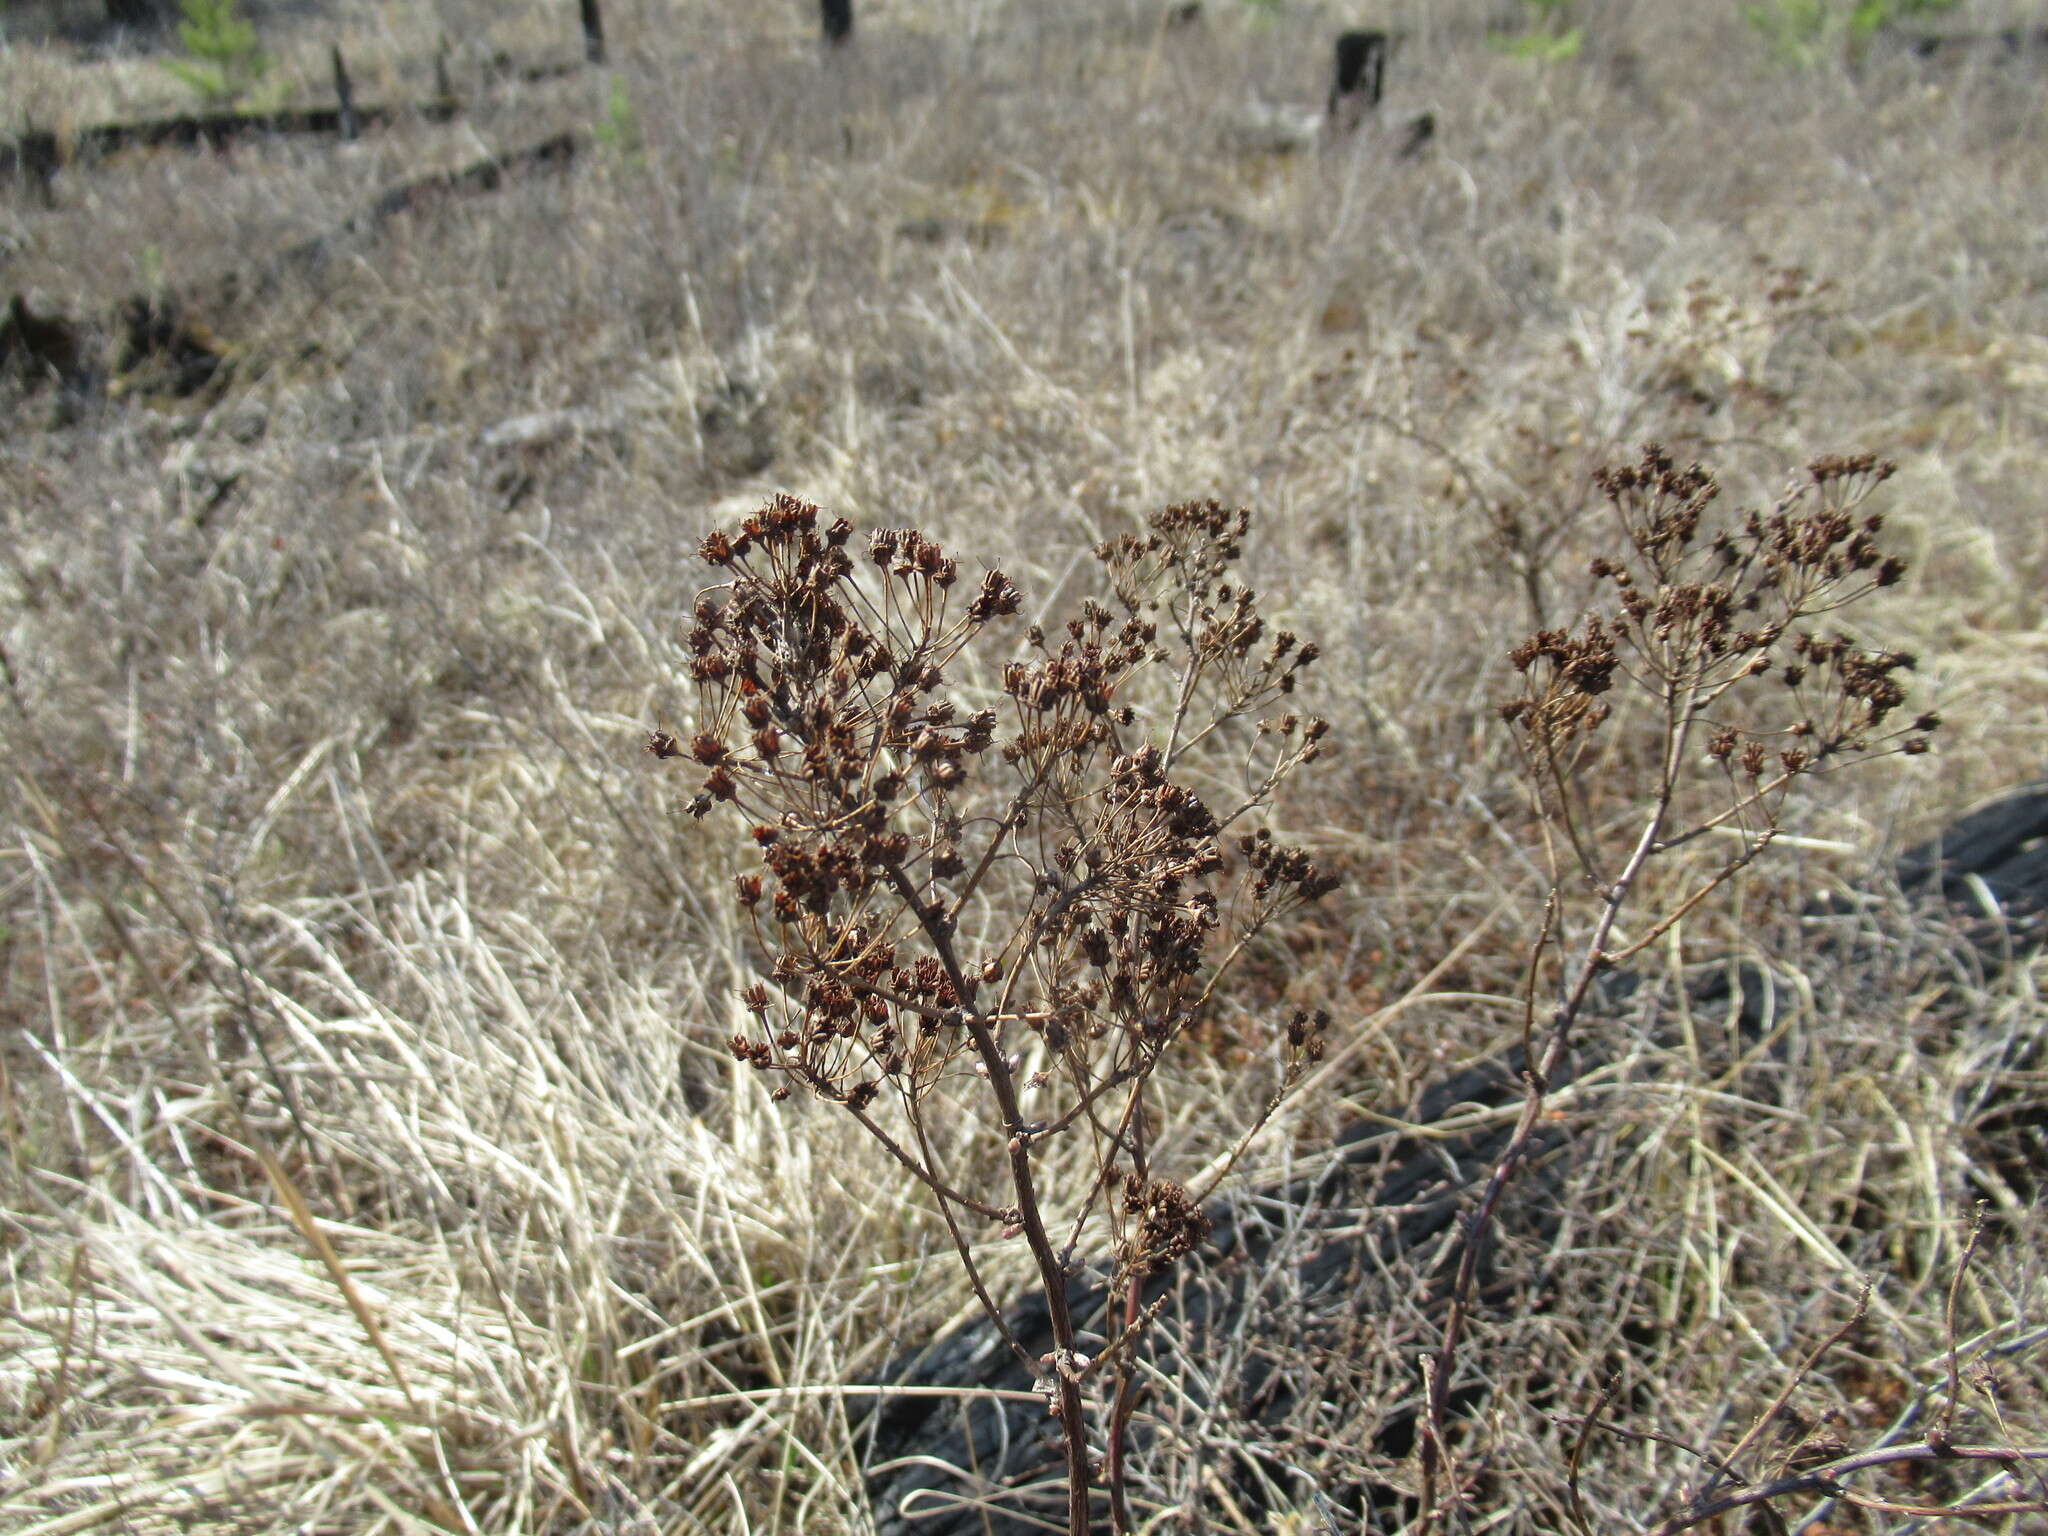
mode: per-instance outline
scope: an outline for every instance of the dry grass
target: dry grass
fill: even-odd
[[[1870,447],[1900,460],[1889,519],[1917,559],[1872,626],[1924,655],[1926,699],[1952,722],[1932,758],[1886,765],[1807,804],[1795,849],[1685,929],[1688,955],[1770,954],[1791,978],[1770,1049],[1742,1050],[1704,1018],[1559,1101],[1583,1128],[1567,1224],[1534,1259],[1557,1284],[1489,1317],[1467,1352],[1495,1382],[1465,1454],[1495,1459],[1467,1529],[1559,1530],[1567,1428],[1617,1370],[1626,1424],[1729,1443],[1875,1275],[1874,1328],[1810,1391],[1868,1427],[1942,1375],[1945,1299],[1972,1199],[1999,1217],[1961,1295],[1964,1339],[2030,1340],[2044,1247],[2025,1126],[2040,1102],[2038,965],[1983,974],[1937,930],[1885,915],[1879,968],[1845,971],[1787,920],[1812,891],[1867,886],[1902,845],[2038,768],[2048,747],[2047,315],[2032,217],[2048,192],[2039,76],[1991,62],[1774,73],[1729,7],[1584,3],[1585,56],[1538,71],[1487,50],[1487,6],[1398,4],[1388,123],[1433,109],[1438,142],[1411,162],[1379,138],[1318,157],[1239,154],[1232,125],[1251,100],[1315,102],[1336,10],[1304,4],[1161,33],[1149,3],[878,3],[849,57],[820,62],[805,11],[614,2],[608,18],[629,122],[559,174],[404,216],[309,272],[223,289],[410,173],[607,120],[599,76],[496,88],[454,126],[407,125],[351,149],[256,143],[219,158],[169,151],[61,174],[52,207],[0,193],[5,286],[98,319],[151,284],[178,291],[233,352],[234,382],[202,400],[59,408],[51,392],[0,385],[0,638],[18,679],[0,746],[0,1010],[7,1160],[0,1172],[0,1524],[13,1531],[837,1531],[868,1528],[846,1384],[972,1307],[937,1225],[841,1116],[766,1097],[723,1053],[748,959],[719,890],[727,862],[637,750],[646,727],[688,724],[678,654],[708,523],[783,487],[863,521],[918,524],[1057,607],[1078,594],[1084,548],[1162,503],[1207,494],[1254,507],[1257,580],[1330,655],[1317,689],[1345,750],[1285,816],[1351,874],[1322,924],[1230,1006],[1328,1005],[1347,1051],[1241,1182],[1290,1166],[1352,1112],[1396,1114],[1438,1074],[1499,1046],[1542,887],[1496,701],[1530,584],[1497,529],[1519,518],[1548,608],[1569,615],[1598,526],[1588,472],[1647,436],[1712,460],[1745,499],[1817,451]],[[1308,1482],[1403,1478],[1371,1431],[1415,1395],[1421,1316],[1387,1315],[1303,1351],[1321,1388],[1275,1497],[1313,1521]],[[149,68],[0,48],[4,112],[45,122],[156,103]],[[1693,1468],[1668,1448],[1611,1439],[1587,1450],[1583,1489],[1602,1529],[1642,1523]],[[469,5],[350,7],[363,79],[405,83]],[[1252,1073],[1220,1049],[1177,1098],[1195,1157],[1227,1144]],[[1256,1528],[1186,1462],[1161,1461],[1146,1497],[1220,1531]],[[564,6],[499,7],[491,47],[573,56]],[[2042,1369],[2023,1348],[2003,1360],[2006,1413],[2038,1426]],[[1217,1460],[1269,1431],[1209,1413],[1185,1439]],[[298,16],[275,42],[316,83],[326,32]],[[1027,1258],[990,1239],[985,1271],[1019,1286]],[[566,413],[510,443],[491,430],[533,413]],[[1424,999],[1389,1008],[1468,937]],[[1908,1529],[1837,1510],[1829,1530]]]

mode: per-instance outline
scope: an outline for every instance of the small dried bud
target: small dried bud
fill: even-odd
[[[969,607],[967,616],[970,623],[984,625],[994,617],[1014,614],[1020,605],[1021,597],[1014,585],[999,571],[992,570],[985,573],[978,594]]]

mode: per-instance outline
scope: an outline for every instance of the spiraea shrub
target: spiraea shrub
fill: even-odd
[[[1514,689],[1499,711],[1519,750],[1549,881],[1543,924],[1533,938],[1522,998],[1522,1113],[1470,1211],[1438,1341],[1427,1363],[1420,1453],[1422,1529],[1462,1498],[1451,1403],[1489,1230],[1504,1209],[1601,975],[1632,961],[1764,854],[1781,835],[1790,798],[1822,776],[1893,754],[1921,755],[1940,722],[1931,712],[1904,719],[1914,655],[1864,644],[1842,627],[1841,612],[1902,579],[1906,563],[1883,547],[1884,516],[1868,504],[1895,468],[1871,454],[1814,459],[1765,507],[1729,508],[1713,473],[1650,444],[1635,463],[1601,469],[1594,478],[1608,518],[1605,550],[1590,561],[1588,608],[1574,626],[1539,629],[1507,653]],[[1735,1495],[1712,1478],[1659,1531],[1687,1529],[1722,1513],[1809,1490],[1762,1479]]]
[[[1070,1513],[1085,1522],[1092,1480],[1084,1418],[1091,1400],[1109,1428],[1100,1477],[1121,1504],[1115,1430],[1130,1413],[1133,1341],[1147,1320],[1138,1291],[1196,1248],[1207,1231],[1199,1197],[1171,1178],[1154,1094],[1156,1069],[1199,1020],[1257,936],[1332,890],[1336,878],[1260,823],[1283,784],[1324,751],[1327,723],[1291,705],[1318,648],[1266,622],[1255,592],[1235,576],[1249,517],[1214,503],[1177,505],[1095,550],[1102,590],[1055,631],[1021,622],[1019,589],[997,569],[965,577],[956,559],[915,529],[856,530],[796,499],[781,496],[734,531],[710,534],[700,553],[721,579],[698,600],[688,648],[701,708],[688,740],[657,732],[649,749],[696,771],[693,814],[735,817],[756,852],[731,893],[750,919],[761,976],[744,994],[755,1028],[732,1037],[732,1054],[774,1079],[777,1098],[802,1093],[837,1105],[876,1138],[942,1216],[979,1298],[1001,1324],[968,1238],[991,1227],[1027,1244],[1052,1306],[1055,1351],[1029,1360],[1069,1445]],[[976,1185],[940,1155],[931,1114],[965,1093],[1004,1152],[996,1182]],[[1085,1271],[1126,1298],[1093,1359],[1080,1350],[1067,1289]],[[1272,1021],[1277,1093],[1320,1051],[1324,1017],[1301,1010]],[[1040,1172],[1047,1144],[1071,1136],[1087,1143],[1087,1176],[1055,1191]]]
[[[1594,602],[1576,627],[1539,629],[1509,653],[1520,686],[1500,712],[1514,733],[1544,818],[1594,889],[1610,891],[1646,860],[1719,832],[1746,862],[1774,838],[1788,798],[1803,781],[1891,752],[1922,754],[1939,719],[1929,713],[1901,721],[1913,654],[1858,644],[1835,616],[1905,575],[1905,561],[1881,547],[1885,518],[1865,506],[1895,467],[1869,454],[1816,459],[1767,507],[1726,511],[1717,479],[1701,465],[1681,466],[1654,444],[1635,463],[1601,470],[1595,478],[1611,520],[1610,551],[1591,561]],[[1611,744],[1604,728],[1618,706],[1646,726]],[[1617,794],[1653,810],[1651,821],[1605,815]]]

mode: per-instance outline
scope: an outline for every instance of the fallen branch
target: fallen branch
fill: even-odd
[[[565,168],[584,148],[583,135],[567,130],[520,149],[487,156],[462,167],[415,178],[393,185],[333,230],[287,248],[276,261],[279,268],[316,267],[327,260],[341,241],[374,232],[400,215],[417,212],[443,200],[500,190],[510,180],[529,173]]]

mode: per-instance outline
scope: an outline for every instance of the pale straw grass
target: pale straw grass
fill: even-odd
[[[1884,915],[1856,967],[1792,919],[1814,895],[1878,887],[1891,854],[2039,768],[2048,744],[2041,480],[2048,336],[2029,215],[2044,192],[2039,78],[1989,61],[1775,74],[1730,7],[1585,5],[1586,56],[1534,71],[1486,47],[1490,7],[1398,5],[1386,133],[1343,152],[1272,159],[1227,151],[1245,103],[1316,104],[1338,7],[1209,5],[1202,27],[1162,32],[1149,5],[914,3],[867,13],[853,54],[824,70],[802,6],[769,14],[615,1],[606,11],[638,146],[592,144],[572,171],[411,214],[308,271],[223,294],[220,280],[341,221],[399,176],[606,120],[609,82],[581,76],[483,98],[461,125],[410,124],[339,155],[286,144],[65,172],[50,211],[6,193],[7,283],[98,318],[159,273],[232,348],[237,380],[217,401],[128,401],[67,425],[49,391],[0,397],[0,636],[19,680],[0,738],[0,1066],[6,1073],[0,1524],[11,1531],[834,1532],[867,1529],[860,1382],[974,1306],[931,1211],[829,1106],[775,1105],[723,1048],[757,952],[724,894],[737,853],[681,813],[689,785],[640,753],[645,731],[691,724],[681,659],[703,530],[785,487],[865,523],[914,524],[1016,578],[1036,619],[1087,593],[1087,547],[1167,501],[1211,495],[1255,509],[1250,572],[1274,617],[1324,645],[1313,694],[1344,750],[1277,815],[1351,879],[1295,946],[1256,956],[1225,1022],[1300,1003],[1334,1010],[1333,1069],[1249,1153],[1231,1191],[1308,1168],[1351,1115],[1403,1121],[1422,1088],[1507,1042],[1543,881],[1498,704],[1504,650],[1535,618],[1498,518],[1538,534],[1550,617],[1575,614],[1602,525],[1589,472],[1652,435],[1720,470],[1731,502],[1768,497],[1811,454],[1867,447],[1901,461],[1886,512],[1915,569],[1867,618],[1872,634],[1919,651],[1938,751],[1827,785],[1793,814],[1787,848],[1656,955],[1663,1013],[1601,1024],[1610,1064],[1558,1099],[1581,1140],[1555,1178],[1566,1219],[1504,1253],[1547,1277],[1480,1322],[1468,1355],[1491,1386],[1467,1454],[1498,1468],[1471,1528],[1554,1531],[1576,1413],[1620,1370],[1628,1426],[1730,1444],[1872,1273],[1877,1335],[1813,1392],[1871,1433],[1944,1376],[1946,1298],[1972,1201],[1992,1202],[1995,1230],[1961,1289],[1960,1336],[2000,1349],[2007,1413],[2038,1424],[2039,1233],[2027,1151],[2040,1099],[2038,962],[1986,966],[1935,923]],[[1225,1466],[1255,1466],[1292,1530],[1355,1479],[1400,1485],[1400,1454],[1373,1439],[1418,1393],[1423,1255],[1387,1259],[1374,1312],[1320,1313],[1276,1270],[1267,1293],[1278,1342],[1243,1336],[1146,1400],[1187,1438],[1148,1451],[1146,1500],[1193,1500],[1212,1530],[1266,1528]],[[1188,1172],[1215,1165],[1272,1080],[1273,1062],[1227,1050],[1189,1060],[1164,1103]],[[1783,1006],[1762,1041],[1738,1041],[1721,1015],[1674,1020],[1680,965],[1730,953],[1776,966]],[[1622,1439],[1588,1447],[1584,1493],[1609,1529],[1645,1518],[1693,1469],[1674,1453]],[[121,71],[9,45],[0,84],[39,115],[141,100]],[[1255,1349],[1283,1356],[1317,1406],[1285,1447],[1227,1396]],[[389,24],[358,73],[416,83],[426,7]],[[504,48],[574,54],[565,6],[503,8]],[[967,1180],[998,1156],[963,1106],[939,1152]],[[998,1295],[1026,1284],[1022,1247],[971,1233]],[[1399,126],[1430,109],[1439,137],[1421,157],[1396,160]]]

